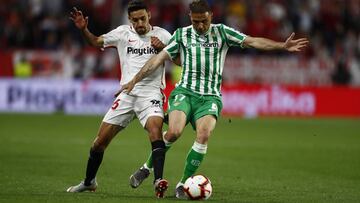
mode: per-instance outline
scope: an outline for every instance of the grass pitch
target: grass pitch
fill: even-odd
[[[342,119],[306,119],[266,118],[250,120],[234,119],[230,122],[223,117],[218,123],[217,127],[210,140],[208,153],[198,172],[209,177],[213,184],[213,194],[208,202],[360,202],[360,120]],[[174,199],[174,187],[181,176],[185,157],[194,139],[194,134],[188,126],[182,137],[167,154],[164,175],[170,182],[168,197],[160,201],[155,198],[152,186],[152,175],[140,188],[133,190],[128,183],[128,178],[147,158],[151,146],[145,133],[136,120],[114,139],[107,150],[97,178],[99,186],[95,193],[70,194],[65,192],[66,188],[83,180],[89,149],[95,135],[102,117],[80,116],[44,115],[0,114],[0,202],[117,202],[186,202]]]

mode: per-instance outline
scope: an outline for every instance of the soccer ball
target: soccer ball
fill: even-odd
[[[187,179],[184,184],[184,191],[187,195],[189,199],[194,200],[205,200],[209,198],[211,196],[212,192],[212,186],[210,180],[206,177],[202,175],[194,175],[196,176],[192,176]]]

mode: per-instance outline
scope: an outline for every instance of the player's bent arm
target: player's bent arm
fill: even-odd
[[[148,61],[146,63],[142,69],[135,75],[133,79],[133,83],[135,84],[152,73],[158,68],[166,61],[164,60],[170,59],[170,58],[166,51],[161,51],[160,53],[154,56]]]
[[[254,37],[247,36],[243,42],[243,44],[245,47],[249,47],[261,50],[285,50],[285,43],[283,42],[277,42],[266,38]]]
[[[102,36],[96,36],[89,31],[88,28],[84,28],[86,29],[82,30],[82,34],[87,42],[92,46],[100,48],[102,48],[104,44],[104,40]]]

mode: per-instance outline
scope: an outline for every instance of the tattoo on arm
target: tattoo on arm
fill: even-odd
[[[135,76],[134,79],[135,84],[152,73],[158,68],[159,68],[162,63],[166,60],[168,56],[166,52],[164,50],[157,55],[153,56],[144,66]]]
[[[148,63],[136,74],[135,79],[136,83],[140,81],[144,78],[151,74],[157,67],[154,64],[150,63],[148,65]]]

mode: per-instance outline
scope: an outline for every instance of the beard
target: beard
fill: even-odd
[[[136,30],[136,31],[139,35],[143,35],[146,34],[146,28],[145,27],[141,27],[139,28],[134,29]]]

